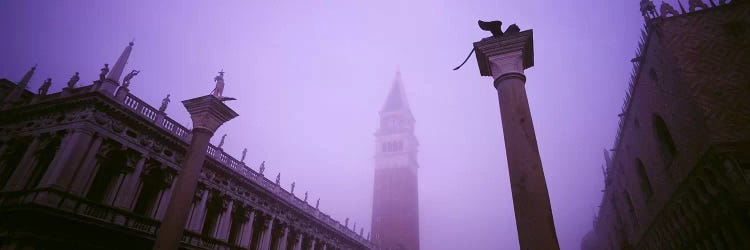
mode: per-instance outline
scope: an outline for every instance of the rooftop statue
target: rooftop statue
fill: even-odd
[[[296,185],[295,182],[292,182],[291,184],[291,188],[290,193],[294,194],[294,190]]]
[[[319,197],[316,202],[315,208],[318,209],[319,207],[320,201]]]
[[[105,80],[106,76],[109,71],[109,67],[107,63],[105,63],[103,68],[100,70],[99,81],[102,82]]]
[[[304,195],[304,201],[307,202],[308,196],[308,192],[306,191]]]
[[[520,32],[520,28],[515,24],[510,25],[504,33],[502,30],[502,21],[492,21],[486,22],[478,19],[478,25],[481,29],[486,31],[490,31],[492,35],[491,37],[501,37],[507,35],[518,33]],[[462,63],[458,66],[452,70],[458,70],[468,61],[471,56],[475,51],[474,47],[470,53]]]
[[[651,0],[641,0],[640,5],[640,11],[641,11],[644,18],[648,19],[657,17],[656,10],[656,8],[654,4]]]
[[[242,152],[241,162],[244,162],[247,152],[247,148],[244,148]]]
[[[47,78],[43,83],[38,90],[38,94],[42,96],[45,96],[51,86],[52,82],[51,78]]]
[[[221,138],[219,143],[217,147],[220,149],[222,149],[223,145],[224,145],[225,139],[227,135],[228,134],[224,134]]]
[[[123,80],[123,87],[128,88],[130,84],[130,80],[139,73],[141,72],[137,70],[133,70],[125,76]]]
[[[75,73],[70,79],[67,83],[67,87],[70,88],[75,88],[76,83],[78,82],[80,78],[79,76],[79,72],[75,72]]]
[[[259,170],[259,174],[262,175],[263,175],[263,173],[265,170],[265,161],[263,161],[260,165]]]
[[[166,109],[171,100],[170,99],[170,94],[168,94],[162,101],[161,105],[159,109],[159,112],[165,112]]]
[[[276,183],[277,186],[280,185],[280,173],[278,173],[276,179],[275,183]]]

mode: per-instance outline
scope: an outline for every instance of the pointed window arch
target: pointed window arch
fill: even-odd
[[[653,194],[653,189],[649,179],[648,174],[644,165],[640,159],[636,158],[636,169],[639,177],[639,181],[641,189],[645,197],[648,198],[652,196]]]
[[[661,116],[657,114],[654,114],[653,121],[653,125],[655,134],[657,138],[659,145],[659,149],[664,159],[667,163],[671,162],[673,158],[677,151],[674,141],[668,128],[665,122]]]

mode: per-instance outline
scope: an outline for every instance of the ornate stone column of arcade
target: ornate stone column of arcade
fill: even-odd
[[[174,250],[178,249],[198,181],[199,176],[204,162],[209,141],[217,129],[224,123],[239,115],[223,103],[220,96],[209,95],[184,101],[182,102],[190,114],[193,125],[191,143],[174,187],[174,193],[171,198],[164,218],[157,232],[157,238],[153,249],[166,250]]]
[[[520,245],[521,249],[559,249],[549,197],[526,93],[524,70],[533,66],[533,39],[532,30],[516,31],[485,38],[478,42],[474,43],[479,68],[482,76],[492,76],[498,94],[511,186],[516,221]]]

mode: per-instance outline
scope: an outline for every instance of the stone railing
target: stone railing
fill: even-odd
[[[238,160],[214,145],[209,145],[206,152],[207,156],[218,162],[224,167],[232,170],[240,175],[245,177],[283,201],[301,210],[306,212],[309,216],[351,238],[366,246],[371,246],[371,243],[361,236],[330,217],[284,189],[272,181],[248,167],[245,163]],[[143,118],[155,123],[157,126],[167,131],[187,143],[190,141],[190,130],[168,117],[162,112],[157,111],[152,107],[132,94],[128,94],[120,103],[129,108]]]
[[[65,212],[73,215],[95,220],[141,232],[151,236],[154,236],[160,223],[156,220],[146,217],[138,215],[128,211],[96,203],[92,201],[61,191],[54,189],[48,188],[44,189],[0,193],[0,209],[13,207],[34,206],[42,206]]]

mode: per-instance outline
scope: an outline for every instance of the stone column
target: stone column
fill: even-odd
[[[158,220],[162,220],[166,214],[169,202],[173,193],[173,188],[172,181],[170,181],[169,185],[163,189],[161,191],[159,202],[155,212],[155,218]],[[187,217],[186,220],[184,221],[187,221]],[[191,203],[192,205],[192,200]]]
[[[92,177],[96,163],[96,157],[100,149],[103,139],[101,136],[96,136],[83,159],[81,164],[67,188],[68,192],[79,196],[83,196],[86,187],[89,181]]]
[[[60,148],[50,164],[50,166],[40,182],[40,186],[45,187],[50,186],[64,191],[74,178],[74,174],[83,160],[88,148],[91,146],[94,132],[82,129],[77,129],[69,135],[70,139],[65,144],[61,144]]]
[[[191,143],[174,187],[175,195],[172,195],[164,219],[157,232],[157,237],[153,249],[168,250],[174,250],[178,249],[192,201],[200,173],[203,166],[210,139],[219,126],[239,115],[214,96],[209,95],[188,100],[182,102],[191,115],[193,125]]]
[[[248,215],[248,219],[243,226],[241,233],[240,246],[244,248],[250,248],[252,239],[254,221],[255,213],[253,210],[250,210]]]
[[[486,38],[474,44],[481,75],[493,77],[498,96],[506,150],[516,222],[521,249],[559,249],[549,197],[525,89],[526,78],[523,70],[533,66],[533,37],[531,29],[518,33]]]
[[[220,240],[227,241],[228,239],[230,229],[231,231],[232,218],[232,214],[234,206],[234,201],[229,197],[224,198],[229,200],[224,201],[227,208],[225,210],[220,218],[218,222],[215,238]]]
[[[31,170],[31,165],[35,160],[35,155],[39,145],[41,139],[37,136],[35,136],[31,143],[28,146],[16,168],[11,175],[2,191],[12,191],[21,190],[23,187],[24,181],[28,176]]]
[[[193,210],[191,219],[188,224],[187,229],[192,231],[196,233],[200,233],[203,222],[205,215],[205,211],[206,205],[208,198],[208,190],[202,190],[202,193],[199,189],[200,195],[200,199]]]
[[[303,232],[298,232],[295,236],[295,245],[293,249],[294,250],[302,250],[302,244],[304,240],[304,235],[301,233]]]
[[[289,227],[287,226],[283,226],[283,227],[278,245],[278,250],[286,250],[288,233],[289,233]]]
[[[135,170],[128,174],[127,175],[124,180],[115,199],[114,204],[115,207],[122,208],[128,210],[130,210],[133,204],[132,204],[135,197],[139,182],[140,178],[142,172],[147,158],[145,155],[141,155],[141,157],[138,161],[135,167]]]
[[[261,236],[261,241],[259,245],[259,250],[270,250],[271,242],[272,238],[272,234],[274,226],[274,217],[267,217],[266,221],[264,223],[264,231]]]

